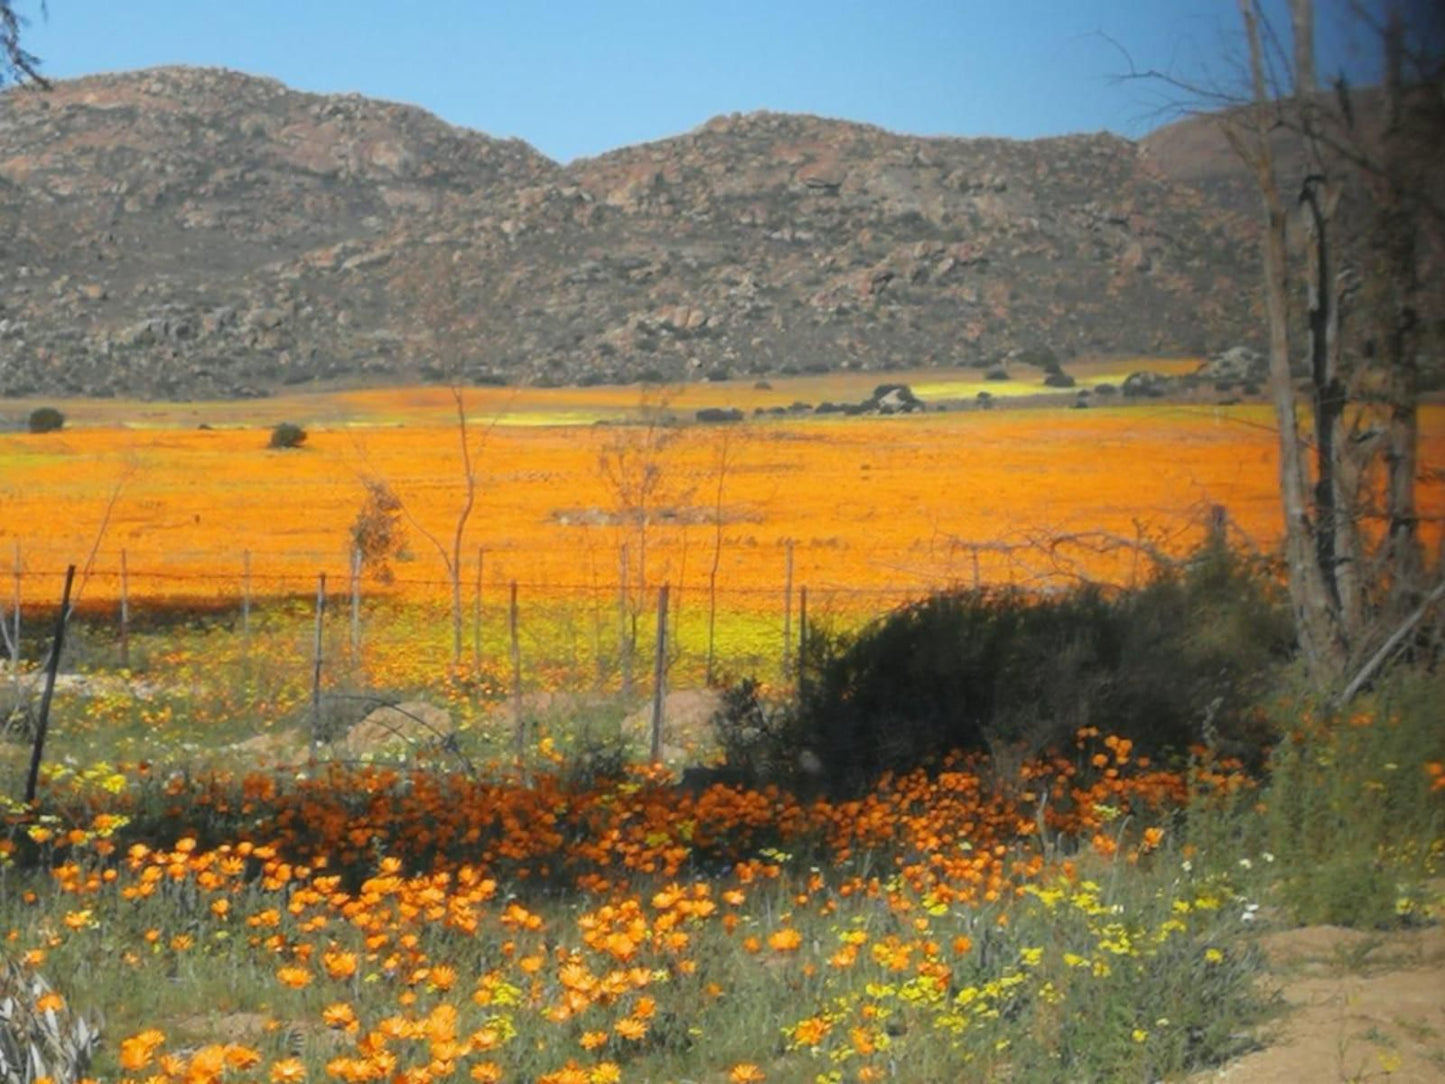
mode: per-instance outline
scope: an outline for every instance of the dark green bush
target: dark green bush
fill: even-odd
[[[65,423],[65,417],[61,411],[52,407],[40,407],[35,409],[28,415],[28,432],[37,434],[61,430]]]
[[[1193,743],[1207,742],[1258,767],[1268,735],[1251,710],[1273,668],[1289,654],[1292,644],[1289,620],[1266,579],[1221,548],[1213,548],[1183,568],[1137,590],[1112,595],[1091,587],[1052,597],[1031,597],[1017,591],[966,590],[937,594],[889,615],[853,637],[812,636],[804,693],[791,726],[777,736],[794,748],[772,760],[784,764],[811,750],[831,790],[849,792],[868,786],[882,771],[904,771],[938,762],[946,753],[1014,746],[1029,753],[1066,745],[1076,729],[1089,725],[1133,740],[1139,752],[1160,758],[1181,757]]]
[[[268,446],[273,449],[292,449],[300,447],[306,440],[308,435],[304,428],[291,422],[282,422],[275,426],[272,430]]]

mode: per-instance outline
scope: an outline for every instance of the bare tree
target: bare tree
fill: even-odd
[[[1279,434],[1280,474],[1290,595],[1303,654],[1314,675],[1330,685],[1346,677],[1420,600],[1425,590],[1416,498],[1419,430],[1418,237],[1429,196],[1412,158],[1420,151],[1421,126],[1433,127],[1433,140],[1445,135],[1438,110],[1442,66],[1423,49],[1411,54],[1403,8],[1392,2],[1382,24],[1372,24],[1362,7],[1352,13],[1377,32],[1384,56],[1385,82],[1377,135],[1360,118],[1353,93],[1341,77],[1332,101],[1316,93],[1313,0],[1290,0],[1294,94],[1280,93],[1269,77],[1281,58],[1270,55],[1276,41],[1257,0],[1238,0],[1248,53],[1249,101],[1220,115],[1224,133],[1250,173],[1262,201],[1261,239],[1271,392]],[[1303,279],[1305,358],[1311,424],[1302,428],[1296,407],[1291,285]],[[1350,336],[1350,358],[1342,323],[1356,291],[1365,296],[1375,323]],[[1355,209],[1363,237],[1350,238],[1340,226],[1342,200],[1373,200],[1374,216]],[[1384,522],[1382,545],[1369,546],[1370,520],[1378,515]],[[1380,484],[1377,467],[1382,456],[1385,479]],[[1285,192],[1298,192],[1291,207]]]
[[[451,596],[453,642],[452,664],[455,669],[461,665],[463,633],[462,577],[462,548],[466,527],[476,503],[477,489],[477,464],[481,449],[480,445],[474,449],[471,440],[469,420],[462,388],[454,383],[450,389],[455,407],[463,484],[463,498],[458,512],[449,546],[416,519],[403,501],[400,506],[409,523],[436,548],[446,570]],[[483,440],[499,419],[499,415],[483,435]]]
[[[671,491],[666,465],[667,451],[679,435],[667,408],[673,394],[665,390],[657,393],[644,392],[639,407],[640,419],[634,424],[620,425],[599,454],[598,471],[615,501],[615,516],[624,544],[628,568],[625,574],[628,590],[629,642],[620,646],[621,651],[628,654],[635,648],[639,624],[647,604],[651,550],[661,521],[682,496]]]
[[[1313,0],[1290,0],[1286,33],[1268,23],[1262,0],[1237,0],[1245,47],[1243,92],[1199,85],[1166,72],[1132,70],[1130,76],[1164,85],[1185,112],[1208,113],[1241,162],[1260,207],[1260,245],[1270,384],[1278,442],[1288,584],[1302,655],[1320,683],[1337,687],[1430,597],[1418,513],[1420,356],[1445,348],[1445,276],[1420,273],[1445,261],[1445,185],[1435,164],[1445,135],[1445,11],[1437,4],[1343,0],[1328,13],[1345,21],[1352,41],[1379,46],[1384,77],[1381,88],[1359,91],[1340,73],[1323,92],[1315,53],[1316,9]]]
[[[0,88],[7,83],[25,84],[29,83],[44,87],[49,85],[39,71],[41,60],[24,48],[21,41],[22,32],[28,21],[16,11],[12,0],[0,0]],[[47,6],[42,2],[39,8],[44,15]]]

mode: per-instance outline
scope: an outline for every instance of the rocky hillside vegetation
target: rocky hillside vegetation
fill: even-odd
[[[719,117],[685,135],[559,166],[525,144],[452,127],[419,109],[361,98],[297,93],[274,81],[221,70],[170,68],[58,82],[51,91],[11,90],[0,96],[0,394],[132,395],[177,398],[256,395],[317,380],[463,379],[554,384],[653,378],[694,379],[765,372],[994,364],[1012,352],[1048,349],[1064,359],[1083,353],[1207,353],[1258,338],[1250,288],[1257,277],[1252,221],[1168,170],[1167,156],[1105,133],[1032,141],[909,137],[849,122],[767,113]]]

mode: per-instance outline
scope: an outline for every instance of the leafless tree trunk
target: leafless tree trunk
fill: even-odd
[[[1337,85],[1337,112],[1316,91],[1313,0],[1290,0],[1294,97],[1277,102],[1269,94],[1259,0],[1238,0],[1248,49],[1251,102],[1226,116],[1226,136],[1252,172],[1263,204],[1262,248],[1272,398],[1278,424],[1289,586],[1302,651],[1314,676],[1332,685],[1377,648],[1380,640],[1424,595],[1424,567],[1416,504],[1419,428],[1419,229],[1431,195],[1421,175],[1421,145],[1439,137],[1439,122],[1422,137],[1418,113],[1408,113],[1422,91],[1439,96],[1430,73],[1407,48],[1402,7],[1392,1],[1382,25],[1358,7],[1351,14],[1380,35],[1385,55],[1384,119],[1378,148],[1370,124],[1358,125],[1348,87]],[[1273,136],[1292,135],[1304,157],[1298,200],[1304,247],[1305,322],[1312,425],[1301,431],[1291,373],[1289,216]],[[1343,280],[1359,271],[1373,279],[1378,360],[1376,374],[1343,363]],[[1336,213],[1353,179],[1364,182],[1374,209],[1364,238],[1347,239]],[[1383,504],[1384,546],[1367,545],[1363,522]],[[1369,467],[1383,446],[1384,486]],[[1374,417],[1378,439],[1364,425]]]
[[[1419,432],[1416,294],[1418,283],[1415,219],[1406,183],[1403,92],[1404,28],[1398,3],[1390,5],[1385,28],[1385,85],[1387,117],[1384,138],[1385,182],[1379,186],[1379,227],[1384,253],[1384,272],[1388,285],[1383,340],[1389,414],[1385,457],[1387,474],[1386,510],[1387,526],[1387,559],[1392,611],[1400,614],[1415,604],[1422,578],[1422,561],[1415,496]]]
[[[475,507],[477,495],[477,452],[472,447],[469,419],[463,391],[459,384],[453,384],[450,390],[455,406],[464,490],[463,501],[457,517],[449,546],[433,532],[418,522],[405,501],[401,501],[400,507],[408,522],[436,549],[446,571],[451,598],[452,638],[452,666],[458,670],[461,666],[463,643],[464,613],[462,583],[462,547],[468,522]],[[487,429],[488,434],[501,418],[500,413]]]
[[[1302,99],[1314,94],[1318,87],[1315,62],[1314,37],[1314,15],[1313,0],[1290,0],[1290,16],[1293,30],[1295,90],[1296,96]]]
[[[1267,86],[1261,32],[1253,0],[1238,0],[1246,34],[1253,103],[1247,108],[1245,126],[1225,129],[1233,147],[1253,173],[1263,204],[1264,228],[1261,239],[1269,349],[1270,392],[1279,431],[1280,483],[1285,519],[1285,544],[1290,596],[1303,653],[1312,671],[1339,673],[1344,667],[1348,653],[1318,558],[1316,524],[1312,517],[1303,441],[1299,429],[1291,367],[1292,351],[1288,307],[1288,218],[1277,175],[1271,136],[1273,108]]]

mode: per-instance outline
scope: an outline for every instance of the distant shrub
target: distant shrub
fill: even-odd
[[[1047,372],[1054,372],[1060,370],[1060,361],[1055,351],[1048,347],[1035,346],[1024,349],[1017,354],[1017,360],[1024,364],[1039,368]]]
[[[300,447],[306,440],[308,435],[305,429],[300,426],[290,422],[282,422],[275,426],[272,430],[268,446],[273,449],[292,449]]]
[[[1046,386],[1054,388],[1070,388],[1075,386],[1076,382],[1075,378],[1061,370],[1056,370],[1048,373],[1045,377],[1043,382]]]
[[[28,415],[28,432],[33,433],[43,433],[61,430],[65,423],[65,417],[61,411],[52,407],[38,407]]]

